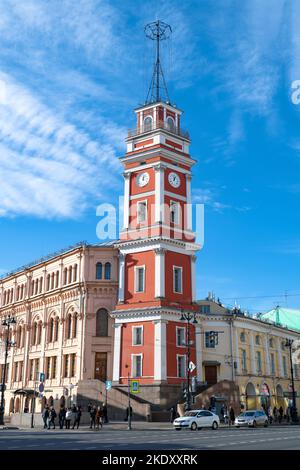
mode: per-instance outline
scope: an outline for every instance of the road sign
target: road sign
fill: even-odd
[[[40,373],[40,382],[45,382],[45,373]]]
[[[196,365],[191,361],[190,360],[189,367],[190,372],[194,371],[196,369]]]
[[[131,383],[131,393],[137,394],[140,393],[140,385],[138,380],[132,380]]]
[[[39,391],[41,394],[44,390],[44,384],[41,382],[39,385]]]
[[[108,379],[105,383],[106,390],[110,390],[112,387],[112,381],[108,381]]]

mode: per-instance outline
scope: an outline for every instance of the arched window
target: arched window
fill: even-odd
[[[73,332],[72,337],[75,338],[76,338],[77,334],[77,329],[78,315],[76,312],[73,318]]]
[[[37,345],[40,345],[41,344],[42,328],[42,322],[41,320],[38,324],[37,333]]]
[[[99,261],[96,265],[96,279],[102,279],[102,263],[100,262]]]
[[[69,284],[72,283],[72,266],[70,266],[69,269],[68,278],[68,282]]]
[[[105,262],[105,279],[107,280],[111,279],[111,263],[107,262],[106,264]]]
[[[58,288],[59,286],[59,271],[57,271],[56,274],[55,288]]]
[[[41,277],[39,281],[39,293],[42,293],[43,283],[43,278]]]
[[[71,334],[72,330],[71,331],[72,321],[72,316],[70,313],[67,318],[67,339],[70,339],[71,338]]]
[[[256,345],[260,345],[260,336],[258,335],[256,335],[255,340]]]
[[[57,317],[55,318],[54,331],[54,341],[58,341],[58,335],[59,321],[59,317]]]
[[[54,320],[53,316],[50,320],[49,329],[49,341],[50,343],[53,342],[54,338]]]
[[[24,286],[22,283],[21,288],[20,300],[22,300],[24,296]]]
[[[63,274],[63,284],[66,285],[67,283],[67,271],[68,273],[67,268],[65,268]]]
[[[96,336],[99,337],[104,337],[108,336],[108,313],[106,309],[102,308],[97,311],[96,316]]]
[[[174,120],[171,116],[167,117],[166,123],[167,125],[167,129],[171,131],[172,133],[175,129],[175,125]]]
[[[16,298],[17,301],[20,300],[20,286],[18,286],[17,289],[17,300]]]
[[[77,264],[75,264],[73,268],[73,282],[76,282],[77,280]]]
[[[152,118],[151,116],[147,116],[144,120],[144,132],[146,132],[152,130]]]
[[[26,327],[24,324],[22,329],[21,344],[21,348],[23,348],[25,343]]]
[[[51,278],[51,290],[54,289],[55,283],[54,285],[55,279],[55,273],[52,273]]]
[[[35,345],[36,344],[37,336],[37,323],[35,322],[33,326],[33,332],[32,341],[32,345]]]
[[[46,286],[46,290],[49,291],[50,289],[50,274],[48,274],[47,277]]]

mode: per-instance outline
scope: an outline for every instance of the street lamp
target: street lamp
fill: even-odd
[[[0,426],[4,426],[4,398],[5,386],[6,376],[7,364],[8,352],[9,348],[15,345],[15,342],[10,340],[9,337],[9,332],[10,326],[16,324],[16,322],[15,318],[8,315],[2,322],[2,326],[5,331],[6,328],[5,349],[5,358],[3,371],[2,376],[1,391],[0,414]]]
[[[190,340],[190,323],[194,324],[198,323],[196,319],[196,313],[189,312],[185,313],[182,310],[182,314],[180,320],[180,321],[187,322],[187,384],[186,395],[185,410],[188,411],[191,409],[191,404],[190,383],[190,345],[191,347]]]
[[[128,370],[128,425],[127,429],[130,430],[132,429],[131,420],[131,407],[130,390],[130,374]],[[125,368],[129,368],[128,363],[127,365],[126,363]]]
[[[296,402],[296,396],[294,382],[294,375],[292,357],[292,349],[293,341],[295,340],[290,339],[286,339],[286,341],[285,346],[289,348],[290,362],[291,375],[292,389],[292,400],[293,404],[291,412],[291,418],[293,423],[297,423],[298,421],[297,411]]]

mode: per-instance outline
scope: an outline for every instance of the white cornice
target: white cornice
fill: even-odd
[[[169,251],[174,251],[180,253],[190,255],[195,253],[193,252],[200,250],[201,246],[199,244],[187,242],[180,240],[169,239],[161,237],[153,237],[155,238],[150,238],[120,242],[115,245],[123,255],[128,254],[136,252],[149,251],[154,250],[158,248],[163,248]]]
[[[142,160],[146,158],[162,157],[170,159],[188,166],[192,166],[198,162],[187,155],[186,156],[178,154],[174,151],[166,149],[162,147],[160,148],[151,148],[140,151],[142,152],[135,153],[131,155],[125,155],[119,158],[122,163],[127,163],[136,162]]]

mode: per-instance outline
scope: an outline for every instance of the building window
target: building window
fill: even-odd
[[[178,202],[172,201],[170,203],[170,222],[177,225],[179,224],[180,205]]]
[[[152,118],[153,117],[149,116],[144,119],[144,132],[146,132],[152,130]]]
[[[147,201],[141,201],[137,202],[137,223],[140,223],[138,224],[145,222],[147,219]]]
[[[73,282],[76,282],[77,280],[77,272],[78,268],[76,263],[73,268]]]
[[[258,335],[256,335],[255,338],[255,343],[256,345],[260,345],[261,344],[260,340],[260,336]]]
[[[261,353],[260,351],[256,351],[256,364],[257,372],[260,373],[262,372],[262,366]]]
[[[30,344],[34,345],[36,344],[37,336],[37,323],[35,322],[33,326],[33,327],[32,343]]]
[[[54,340],[55,342],[58,341],[58,337],[59,323],[59,318],[57,317],[55,318],[54,331]]]
[[[185,337],[185,328],[183,327],[176,327],[176,346],[181,347],[186,346]]]
[[[246,350],[242,350],[242,369],[245,373],[247,370],[247,359]]]
[[[73,318],[73,328],[72,337],[75,338],[76,338],[77,334],[77,327],[78,319],[78,315],[76,312]]]
[[[200,313],[205,314],[210,314],[210,305],[200,305]]]
[[[48,357],[46,359],[46,379],[50,379],[51,362],[51,359],[52,358]]]
[[[99,261],[96,265],[96,278],[97,280],[101,280],[102,278],[102,263],[100,262]]]
[[[51,378],[54,379],[56,378],[57,360],[57,357],[55,356],[53,356],[52,359],[52,363]]]
[[[174,120],[171,116],[167,117],[166,123],[167,125],[167,129],[171,131],[172,132],[174,132],[175,128],[175,125]]]
[[[49,341],[50,343],[53,342],[54,336],[54,319],[52,318],[50,319],[49,332]]]
[[[63,285],[66,285],[67,283],[67,275],[68,271],[66,267],[63,272]]]
[[[173,280],[174,292],[177,293],[182,293],[182,267],[178,267],[174,266],[173,269]]]
[[[271,374],[274,375],[275,373],[275,357],[273,353],[271,353],[270,356],[270,362]]]
[[[269,341],[269,347],[272,348],[274,347],[274,343],[273,338],[270,338]]]
[[[213,331],[207,331],[209,332],[205,332],[205,347],[208,348],[215,348],[218,342],[218,335]]]
[[[70,313],[67,318],[67,339],[70,339],[71,338],[72,330],[72,316]]]
[[[76,354],[72,354],[70,355],[71,357],[71,377],[75,377],[76,371]]]
[[[106,264],[105,262],[105,280],[110,280],[111,278],[111,263],[107,262]]]
[[[99,337],[104,337],[108,336],[108,312],[106,309],[102,308],[97,311],[96,316],[96,336]]]
[[[140,267],[135,267],[135,292],[144,292],[145,286],[145,267],[143,266],[138,266]]]
[[[135,346],[144,344],[143,343],[143,327],[141,326],[133,326],[133,345]]]
[[[177,376],[180,378],[184,378],[186,375],[186,360],[185,356],[181,355],[177,355]]]
[[[285,343],[283,340],[281,343],[281,350],[284,351],[285,349]]]
[[[37,333],[37,345],[40,345],[41,344],[42,332],[42,322],[41,320],[38,324]]]
[[[240,336],[240,340],[241,342],[245,342],[245,338],[246,340],[245,336],[245,332],[241,332]]]
[[[34,360],[32,359],[30,360],[29,373],[29,380],[32,381],[34,376]]]
[[[68,376],[69,362],[69,355],[65,355],[64,358],[64,378],[68,377],[69,375]]]
[[[135,377],[141,377],[142,375],[142,356],[141,354],[139,355],[132,355],[132,376]]]
[[[287,369],[286,358],[287,357],[283,356],[283,370],[284,376],[287,376]]]

